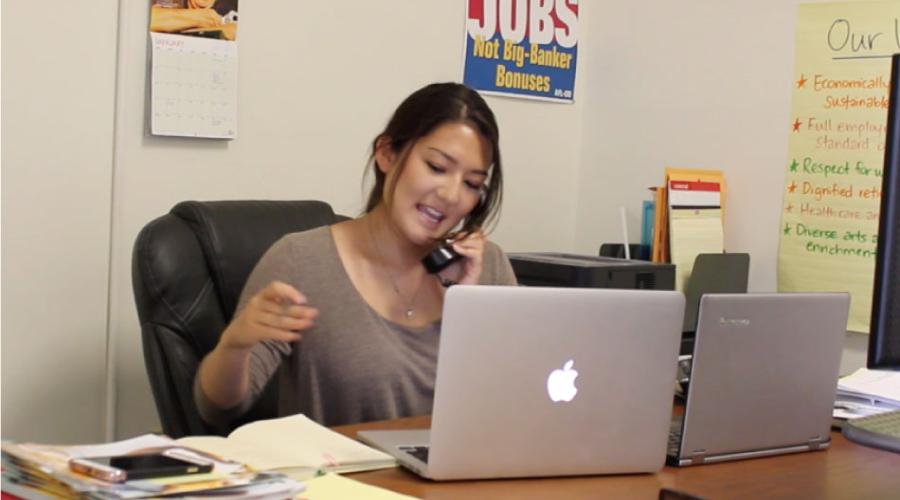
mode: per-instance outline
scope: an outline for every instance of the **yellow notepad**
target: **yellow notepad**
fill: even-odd
[[[724,203],[724,178],[719,170],[685,169],[666,168],[666,180],[668,211],[669,252],[672,263],[676,265],[676,290],[684,290],[686,282],[689,278],[697,255],[707,253],[722,253],[724,249],[723,209]]]
[[[301,500],[335,500],[342,499],[391,500],[413,499],[413,497],[394,492],[331,473],[305,481],[306,489],[296,499]]]

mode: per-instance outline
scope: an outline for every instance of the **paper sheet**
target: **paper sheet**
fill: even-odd
[[[695,259],[699,254],[712,253],[721,253],[723,249],[723,229],[720,209],[681,209],[673,208],[670,213],[672,263],[676,265],[676,290],[683,291],[686,283],[691,274]]]
[[[900,407],[900,372],[896,372],[884,370],[870,370],[866,368],[860,368],[851,375],[841,378],[838,383],[838,391],[843,392],[854,393],[860,395],[864,395],[877,400],[888,402]]]
[[[405,495],[370,485],[332,473],[331,473],[305,481],[306,489],[297,500],[326,500],[349,499],[384,500],[410,500],[415,497]]]
[[[848,291],[852,296],[848,329],[868,333],[869,327],[883,165],[891,55],[899,50],[897,21],[900,17],[900,2],[839,2],[800,4],[796,32],[795,70],[791,81],[785,83],[793,88],[791,113],[784,129],[789,138],[788,156],[780,168],[785,172],[778,263],[778,290],[786,292],[817,291]]]
[[[72,458],[93,457],[113,456],[129,454],[141,450],[175,446],[177,445],[171,438],[164,436],[153,434],[147,434],[127,439],[109,443],[90,445],[82,445],[65,447],[59,449],[64,449],[68,457]]]

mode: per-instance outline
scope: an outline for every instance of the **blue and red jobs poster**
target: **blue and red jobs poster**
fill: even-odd
[[[544,99],[566,102],[573,102],[577,54],[578,26],[578,0],[468,0],[466,27],[465,67],[463,80],[466,85],[482,91],[512,96]]]

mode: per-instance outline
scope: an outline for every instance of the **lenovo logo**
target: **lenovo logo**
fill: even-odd
[[[720,317],[719,320],[719,326],[746,327],[750,325],[750,320],[741,318],[737,319],[728,318]]]

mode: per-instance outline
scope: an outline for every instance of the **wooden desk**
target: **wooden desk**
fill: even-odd
[[[506,499],[549,498],[634,498],[657,499],[660,487],[670,487],[709,499],[740,498],[840,499],[887,498],[900,498],[900,455],[876,449],[860,446],[848,441],[838,432],[832,432],[832,442],[829,450],[682,468],[666,467],[656,474],[575,477],[561,478],[435,482],[423,479],[401,468],[352,474],[353,479],[413,496],[430,499],[461,499],[471,500],[479,498]],[[428,428],[430,417],[413,417],[394,420],[336,427],[335,430],[351,437],[362,429],[397,429]]]

